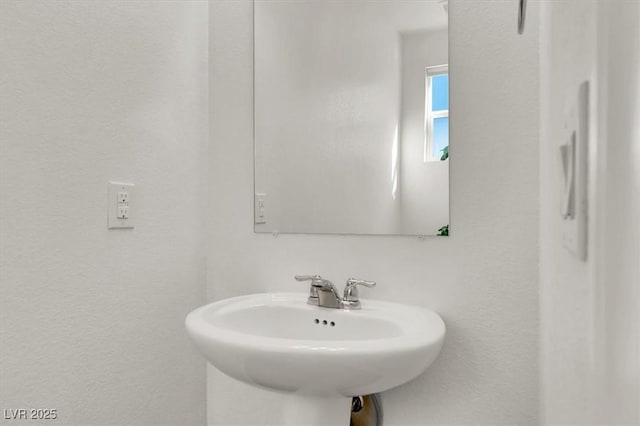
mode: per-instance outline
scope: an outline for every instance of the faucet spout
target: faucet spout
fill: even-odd
[[[317,289],[318,297],[318,306],[322,307],[338,309],[338,308],[342,308],[342,300],[339,295],[337,290],[333,284],[329,283],[329,285]]]

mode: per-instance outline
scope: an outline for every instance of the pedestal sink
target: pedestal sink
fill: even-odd
[[[327,309],[308,305],[304,294],[292,293],[267,293],[230,298],[195,309],[186,317],[186,330],[198,349],[209,362],[224,373],[238,380],[264,389],[286,393],[284,412],[285,425],[349,425],[351,397],[381,392],[403,384],[422,374],[437,357],[445,337],[445,324],[436,313],[419,307],[364,299],[360,310]]]

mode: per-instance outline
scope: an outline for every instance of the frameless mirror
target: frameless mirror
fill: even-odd
[[[255,74],[255,196],[254,214],[255,232],[399,235],[448,235],[449,213],[449,170],[448,21],[446,1],[387,0],[355,1],[305,0],[254,1]]]

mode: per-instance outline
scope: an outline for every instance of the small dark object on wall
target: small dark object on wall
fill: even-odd
[[[372,395],[368,395],[355,397],[352,400],[352,406],[350,426],[382,426],[382,409],[379,398],[376,394]]]

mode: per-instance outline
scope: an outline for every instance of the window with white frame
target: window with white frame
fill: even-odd
[[[448,66],[444,64],[443,66],[431,67],[426,68],[426,79],[425,84],[426,88],[425,105],[425,130],[424,161],[439,161],[444,158],[443,155],[448,152],[449,138],[449,117]]]

